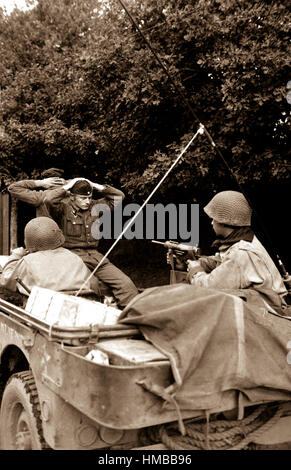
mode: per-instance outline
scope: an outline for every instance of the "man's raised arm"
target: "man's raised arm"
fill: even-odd
[[[112,210],[118,206],[122,202],[125,197],[124,193],[122,191],[115,188],[111,186],[106,184],[102,185],[89,181],[92,187],[100,193],[101,199],[98,199],[98,203],[104,203],[108,205],[110,209],[111,210]]]
[[[18,182],[12,183],[8,188],[9,193],[14,197],[24,202],[32,205],[38,207],[45,202],[45,190],[50,189],[56,188],[64,185],[65,181],[64,179],[57,177],[52,177],[39,180],[22,180]]]

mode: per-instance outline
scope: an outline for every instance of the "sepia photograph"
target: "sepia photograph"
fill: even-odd
[[[0,457],[53,459],[67,451],[75,463],[133,468],[142,465],[194,465],[198,456],[230,455],[231,449],[246,457],[256,451],[291,451],[291,258],[289,234],[291,85],[290,4],[283,0],[0,0]]]

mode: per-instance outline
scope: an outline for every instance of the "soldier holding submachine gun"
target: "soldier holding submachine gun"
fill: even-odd
[[[212,244],[216,251],[215,256],[201,256],[197,247],[192,247],[169,241],[162,244],[170,250],[166,260],[171,266],[170,283],[187,282],[196,287],[201,287],[226,290],[240,296],[248,297],[253,302],[269,311],[278,312],[284,315],[289,315],[289,310],[286,302],[290,281],[288,273],[283,273],[282,278],[276,266],[268,253],[256,236],[251,226],[252,210],[244,195],[239,192],[230,190],[217,193],[204,208],[205,213],[209,216],[216,238]]]
[[[167,263],[170,264],[172,270],[183,271],[187,271],[187,260],[191,259],[192,260],[197,260],[200,256],[200,249],[196,246],[192,246],[174,241],[170,241],[162,242],[153,240],[153,243],[160,244],[164,246],[164,247],[168,249],[167,256]]]

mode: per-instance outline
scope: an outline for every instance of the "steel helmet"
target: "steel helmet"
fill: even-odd
[[[251,226],[251,218],[252,210],[244,195],[240,192],[234,191],[228,190],[230,191],[223,191],[216,194],[211,200],[204,208],[205,213],[211,218],[219,223],[228,225],[233,226]]]
[[[48,217],[38,217],[29,221],[25,227],[24,233],[25,245],[28,250],[32,252],[55,249],[63,245],[65,240],[62,232],[55,221]]]

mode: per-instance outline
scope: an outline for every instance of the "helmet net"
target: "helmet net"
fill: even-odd
[[[29,221],[25,228],[24,235],[26,248],[31,252],[54,249],[59,247],[63,245],[64,241],[64,237],[62,232],[55,221],[50,218],[46,217],[39,217]]]
[[[211,218],[220,223],[232,226],[251,226],[251,217],[252,211],[245,197],[242,193],[235,191],[222,191],[214,196],[208,204],[204,208],[205,213]]]

